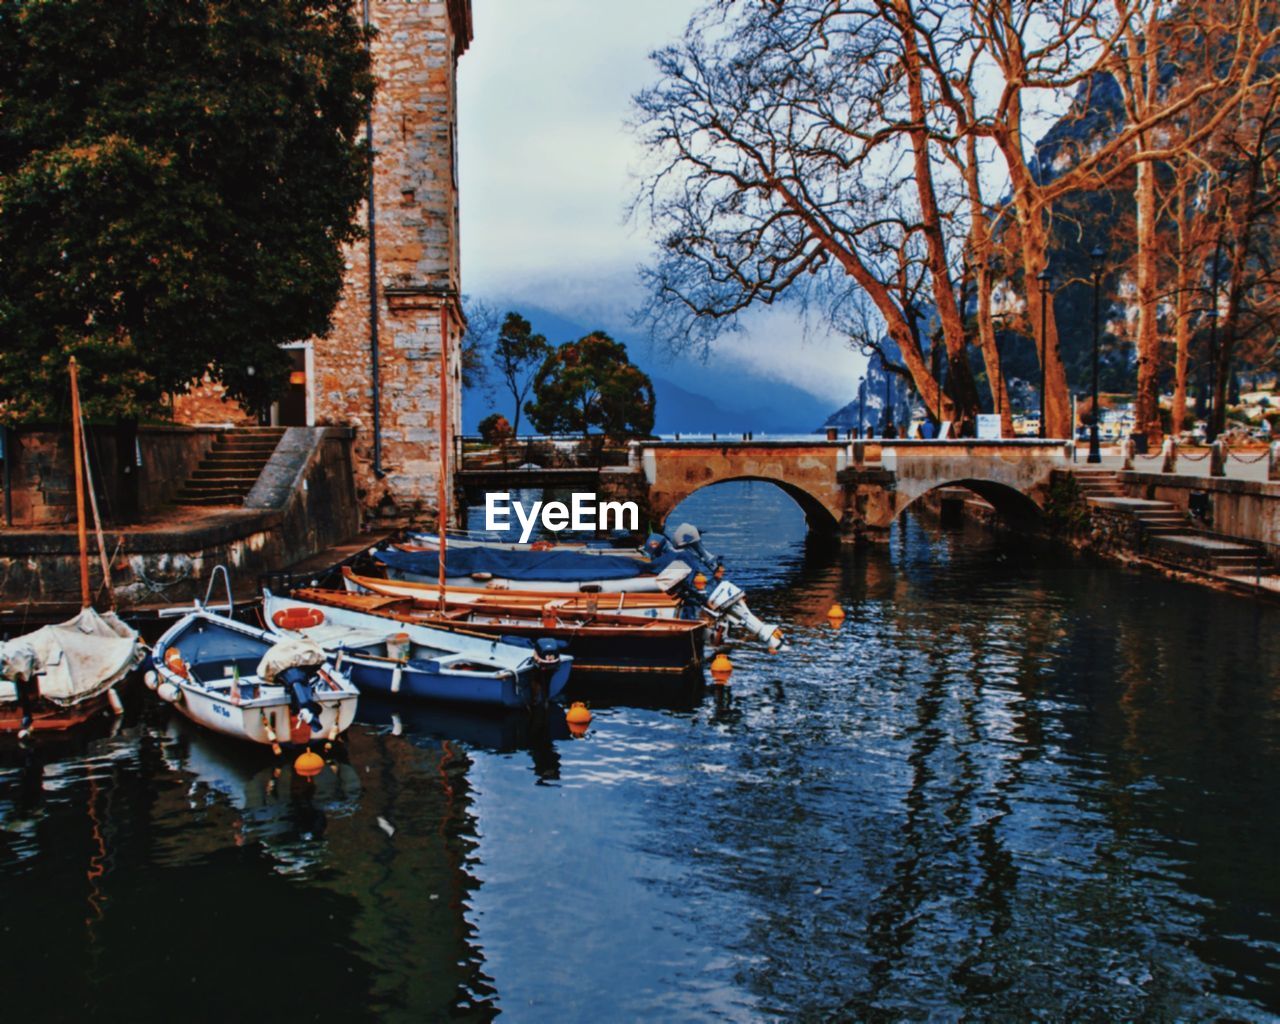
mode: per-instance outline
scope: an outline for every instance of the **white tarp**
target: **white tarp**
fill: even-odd
[[[303,636],[284,638],[269,649],[263,656],[257,668],[257,676],[264,682],[269,683],[274,681],[278,673],[293,667],[312,668],[323,664],[326,658],[325,652],[315,641]]]
[[[29,655],[20,650],[21,646],[28,647],[41,667],[38,683],[40,696],[62,706],[70,706],[105,692],[141,663],[145,653],[136,633],[111,612],[101,614],[91,608],[85,608],[76,617],[61,624],[47,626],[3,645],[8,653],[0,658],[0,667],[9,679],[8,671],[19,669]]]

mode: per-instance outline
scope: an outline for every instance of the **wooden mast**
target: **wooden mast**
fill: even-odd
[[[438,607],[443,612],[446,607],[446,562],[448,511],[448,456],[450,443],[448,393],[449,360],[448,355],[448,327],[446,298],[442,297],[440,308],[441,345],[440,364],[439,459],[438,482]]]
[[[71,388],[73,453],[75,468],[77,519],[77,528],[79,548],[82,609],[90,606],[90,584],[85,501],[84,474],[84,457],[81,440],[81,416],[77,375],[77,364],[75,358],[71,356],[69,366]]]

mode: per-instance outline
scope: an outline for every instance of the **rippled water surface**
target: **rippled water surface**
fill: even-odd
[[[508,1016],[516,1020],[989,1019],[1270,1019],[1280,1011],[1280,719],[1280,615],[1278,609],[1004,540],[903,519],[888,550],[848,552],[806,539],[801,514],[770,485],[739,483],[699,491],[677,514],[700,524],[762,616],[785,624],[793,646],[780,656],[737,646],[732,684],[588,693],[596,718],[586,738],[571,739],[560,712],[533,719],[364,703],[343,764],[308,784],[261,753],[200,733],[135,687],[124,723],[70,743],[0,747],[0,969],[6,1020],[422,1020]],[[849,612],[838,630],[824,616],[833,601]]]

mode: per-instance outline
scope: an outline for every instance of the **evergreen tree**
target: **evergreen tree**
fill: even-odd
[[[86,415],[136,421],[207,373],[250,409],[263,410],[283,389],[290,363],[280,344],[327,331],[344,277],[342,245],[359,236],[354,213],[367,188],[369,159],[360,138],[372,84],[364,33],[348,0],[45,0],[0,0],[0,419],[8,423],[65,418],[68,357],[77,357]]]

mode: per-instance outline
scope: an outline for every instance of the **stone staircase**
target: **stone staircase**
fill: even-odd
[[[1117,473],[1112,471],[1076,468],[1071,471],[1081,496],[1087,502],[1129,515],[1137,522],[1146,540],[1147,553],[1155,559],[1184,567],[1193,567],[1213,574],[1237,577],[1272,577],[1277,575],[1276,567],[1267,556],[1263,546],[1255,542],[1220,536],[1196,526],[1182,509],[1170,502],[1126,497]]]
[[[177,504],[211,506],[240,505],[257,480],[285,432],[285,428],[267,427],[252,427],[231,429],[219,437],[175,498]]]
[[[1111,497],[1120,498],[1124,497],[1124,492],[1117,473],[1109,470],[1075,468],[1070,471],[1081,495],[1086,501],[1090,498]]]

